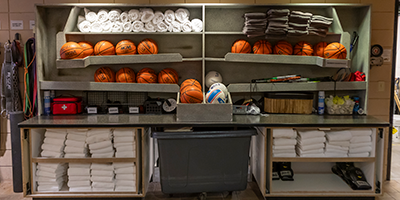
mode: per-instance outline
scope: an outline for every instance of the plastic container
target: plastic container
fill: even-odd
[[[252,129],[250,130],[209,131],[189,132],[153,132],[151,136],[157,139],[159,152],[160,166],[160,176],[162,192],[167,194],[178,193],[222,192],[225,191],[236,191],[245,190],[247,185],[247,181],[250,141],[252,135],[256,135],[256,131]]]

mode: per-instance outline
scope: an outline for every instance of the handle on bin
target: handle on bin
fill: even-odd
[[[178,139],[195,138],[199,138],[199,139],[203,138],[207,138],[238,137],[248,137],[253,135],[257,135],[257,134],[256,130],[237,130],[235,131],[209,131],[189,132],[152,132],[151,136],[154,138],[163,139]]]

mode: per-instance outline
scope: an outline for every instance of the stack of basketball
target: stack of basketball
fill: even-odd
[[[132,83],[147,83],[154,83],[173,84],[177,84],[179,78],[178,74],[174,69],[168,68],[163,69],[157,76],[156,72],[150,68],[142,68],[135,76],[135,72],[130,68],[126,67],[119,69],[115,75],[114,71],[108,67],[102,67],[97,69],[94,76],[95,82],[109,82]]]
[[[195,79],[185,79],[187,80],[183,81],[180,87],[180,103],[201,103],[203,102],[203,98],[202,87],[199,82]]]

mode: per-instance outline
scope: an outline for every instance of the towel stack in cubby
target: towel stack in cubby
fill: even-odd
[[[87,136],[88,129],[67,129],[67,139],[65,143],[65,150],[64,148],[65,156],[63,157],[70,158],[81,158],[88,157],[88,150],[87,145],[85,141]]]
[[[134,163],[113,163],[114,168],[116,176],[115,181],[115,191],[136,191],[136,167]]]
[[[90,170],[90,163],[69,163],[68,174],[68,183],[69,191],[77,192],[80,191],[91,191]]]
[[[114,147],[116,148],[116,152],[115,157],[135,157],[136,153],[135,146],[136,148],[135,138],[136,132],[135,134],[135,129],[115,129],[113,133],[114,139]]]
[[[65,163],[61,164],[62,163],[38,163],[37,165],[36,176],[36,180],[38,187],[37,186],[37,191],[41,192],[52,191],[59,191],[62,187],[65,181],[66,167]]]
[[[345,130],[342,130],[338,131],[325,131],[326,137],[325,156],[328,157],[348,157],[348,152],[350,144],[350,140],[352,137],[350,131]]]
[[[261,36],[265,35],[265,34],[267,23],[266,13],[245,13],[245,21],[244,26],[242,32],[248,36],[246,37],[254,37]]]
[[[352,137],[350,141],[350,147],[348,156],[351,157],[369,157],[372,150],[372,140],[371,136],[372,134],[372,130],[370,129],[354,129],[350,130]]]
[[[273,129],[273,156],[276,157],[296,157],[295,144],[296,146],[296,131],[292,129]]]
[[[64,155],[65,140],[67,133],[66,129],[46,129],[44,141],[41,147],[42,150],[41,155],[43,157],[49,157],[62,158]]]
[[[307,36],[308,34],[308,30],[312,15],[312,13],[308,13],[299,11],[291,11],[289,18],[289,26],[287,36],[292,37],[296,37]]]
[[[285,38],[288,30],[288,25],[290,10],[288,9],[269,9],[267,13],[267,17],[268,25],[266,31],[265,30],[266,35],[266,39],[281,39]]]
[[[308,130],[310,131],[303,130],[305,131],[298,131],[296,150],[298,156],[301,157],[324,157],[325,137],[325,132],[321,131],[313,130]]]
[[[87,135],[86,142],[89,146],[90,153],[92,158],[107,158],[114,157],[115,150],[114,150],[112,141],[113,135],[113,134],[112,130],[108,129],[93,129],[89,130]]]
[[[91,172],[92,190],[95,191],[114,191],[115,186],[114,179],[115,174],[114,173],[114,168],[112,164],[111,163],[107,164],[104,164],[92,163],[91,167]]]
[[[310,36],[311,35],[315,35],[325,37],[333,21],[333,18],[330,18],[319,15],[313,15],[310,22],[310,26],[308,30]]]

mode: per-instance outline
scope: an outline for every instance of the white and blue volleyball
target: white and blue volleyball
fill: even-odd
[[[209,90],[218,89],[222,90],[226,96],[228,95],[228,91],[226,87],[223,83],[215,83],[211,85],[209,89]]]
[[[222,76],[219,72],[215,71],[212,71],[208,72],[205,79],[205,83],[207,87],[211,87],[210,86],[215,83],[219,83],[223,82],[223,80]]]
[[[206,97],[207,103],[214,104],[219,104],[226,103],[227,98],[223,91],[219,89],[215,89],[213,90],[209,90]]]

